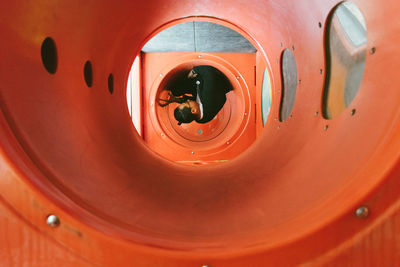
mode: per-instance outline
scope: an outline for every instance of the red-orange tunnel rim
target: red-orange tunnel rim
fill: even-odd
[[[199,1],[195,4],[170,2],[168,8],[152,9],[157,0],[140,3],[121,2],[118,6],[99,1],[88,16],[97,24],[84,23],[86,18],[81,15],[91,7],[89,3],[78,10],[71,2],[56,7],[44,2],[34,4],[44,8],[30,14],[30,19],[45,22],[32,29],[27,29],[21,6],[30,11],[31,3],[8,2],[1,30],[5,37],[0,54],[4,62],[0,76],[2,82],[1,99],[2,116],[1,142],[3,162],[1,168],[9,174],[2,179],[1,195],[10,204],[41,229],[40,219],[52,209],[65,218],[67,223],[82,231],[90,241],[104,248],[145,255],[145,251],[157,251],[157,256],[183,259],[187,257],[202,258],[208,253],[222,254],[240,257],[269,255],[273,260],[286,253],[299,256],[295,260],[315,256],[354,234],[357,223],[348,213],[374,193],[389,179],[397,174],[399,143],[398,105],[399,93],[394,86],[399,79],[395,70],[386,68],[386,61],[398,56],[395,42],[399,25],[386,23],[382,14],[395,14],[395,1],[376,4],[354,1],[364,14],[368,28],[368,48],[377,47],[377,53],[367,56],[363,84],[350,109],[357,108],[357,116],[351,116],[348,111],[329,122],[328,132],[323,129],[328,122],[314,113],[320,109],[324,77],[318,72],[324,65],[323,30],[318,27],[338,1],[315,1],[305,17],[305,4],[285,2],[278,5],[265,1],[256,1],[244,4],[239,1],[226,1],[236,9],[227,9],[224,4]],[[195,14],[203,14],[221,18],[243,29],[259,43],[270,59],[273,84],[279,84],[279,65],[273,62],[281,54],[280,42],[286,47],[296,45],[295,55],[302,81],[293,110],[293,119],[283,123],[272,121],[254,146],[232,162],[218,166],[198,168],[180,166],[157,157],[145,147],[134,133],[125,104],[124,85],[134,53],[150,32],[169,21]],[[49,75],[41,64],[40,44],[48,35],[55,40],[59,54],[59,65],[55,75]],[[35,213],[23,214],[24,209],[16,190],[28,190],[44,209]],[[66,228],[58,228],[56,239],[73,250],[86,252],[64,232]],[[93,87],[87,88],[82,78],[82,67],[88,58],[93,64]],[[115,75],[114,95],[110,96],[106,81],[110,71]],[[327,244],[321,244],[317,238],[333,232],[336,228],[336,236],[327,235]],[[278,112],[278,101],[274,101],[271,110],[272,116]],[[186,256],[169,249],[191,250]],[[387,78],[383,80],[374,73],[383,71]],[[71,24],[81,29],[71,34]],[[312,254],[304,255],[304,250],[314,248]],[[150,246],[161,247],[165,251],[153,250]],[[385,88],[385,95],[378,91],[376,87]],[[278,27],[282,21],[287,22],[284,29]],[[100,255],[89,255],[95,260],[100,260]],[[275,89],[273,98],[279,99],[279,94]],[[117,13],[119,19],[107,20]],[[57,16],[67,13],[70,17]],[[389,37],[393,42],[385,42]]]

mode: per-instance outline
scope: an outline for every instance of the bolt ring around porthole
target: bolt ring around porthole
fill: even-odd
[[[163,76],[158,75],[151,86],[149,98],[152,105],[148,102],[150,120],[153,128],[157,133],[162,133],[171,140],[178,146],[190,149],[194,146],[203,151],[211,153],[220,150],[222,145],[226,145],[226,140],[235,140],[240,137],[245,129],[248,122],[249,116],[244,116],[245,113],[250,113],[250,95],[248,87],[246,83],[243,79],[236,79],[240,74],[231,64],[223,59],[213,55],[203,55],[200,59],[196,53],[190,55],[186,55],[176,59],[162,69]],[[198,141],[192,140],[179,134],[174,128],[173,121],[170,116],[167,120],[157,103],[158,96],[168,78],[171,71],[184,68],[190,69],[191,67],[198,65],[210,65],[220,70],[230,81],[234,88],[233,92],[226,93],[227,101],[224,108],[228,107],[231,112],[226,120],[227,124],[221,127],[221,132],[217,134],[208,140],[204,140],[200,145]]]

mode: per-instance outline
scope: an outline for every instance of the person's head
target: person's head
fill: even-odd
[[[177,121],[178,121],[178,125],[182,124],[183,123],[190,123],[194,120],[200,118],[200,110],[199,106],[196,101],[188,100],[187,101],[179,105],[174,111],[174,116]]]

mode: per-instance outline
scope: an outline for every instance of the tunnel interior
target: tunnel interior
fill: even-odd
[[[384,80],[374,73],[382,68],[397,50],[396,44],[383,42],[398,25],[383,26],[377,22],[391,6],[354,1],[366,21],[367,37],[356,62],[363,57],[357,93],[331,118],[325,118],[324,101],[327,74],[332,81],[340,81],[330,72],[336,67],[345,76],[347,67],[327,64],[326,36],[328,21],[340,1],[314,1],[309,5],[296,1],[228,1],[233,8],[224,8],[225,2],[186,2],[149,0],[145,3],[100,1],[83,3],[38,1],[34,3],[17,1],[7,3],[7,12],[1,11],[0,30],[3,34],[0,55],[0,100],[3,130],[0,143],[5,154],[27,181],[48,199],[80,221],[114,238],[127,240],[137,245],[179,251],[229,253],[254,249],[269,250],[298,242],[306,237],[312,243],[312,234],[332,224],[362,201],[384,177],[397,158],[399,142],[392,142],[398,134],[392,131],[398,123],[400,92],[392,84],[399,79],[395,72],[387,72]],[[198,167],[180,164],[152,151],[135,129],[126,104],[126,86],[132,63],[146,42],[159,32],[175,24],[195,20],[234,25],[236,30],[254,42],[265,61],[265,67],[256,71],[261,86],[267,68],[271,104],[268,119],[259,114],[260,125],[244,118],[245,110],[241,110],[237,122],[227,124],[235,133],[252,123],[258,136],[253,144],[230,148],[235,157],[222,164]],[[247,88],[236,77],[234,66],[224,64],[222,59],[205,55],[200,59],[191,53],[166,66],[168,76],[154,79],[154,97],[160,92],[157,88],[175,74],[188,69],[192,64],[205,63],[217,65],[237,87]],[[243,99],[240,107],[262,110],[262,85],[254,103]],[[295,81],[290,71],[286,74],[284,50],[289,50],[296,68]],[[178,136],[179,132],[167,127],[168,117],[162,117],[158,123],[166,134]],[[204,157],[214,159],[210,154],[221,150],[227,139],[223,138]],[[186,143],[176,153],[192,153],[192,142]],[[282,106],[289,102],[287,118],[282,119]],[[161,112],[155,108],[148,114]],[[386,88],[385,93],[375,88]],[[239,97],[246,98],[246,91]]]

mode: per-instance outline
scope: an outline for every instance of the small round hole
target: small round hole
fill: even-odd
[[[93,74],[92,65],[90,61],[87,61],[84,66],[84,78],[86,83],[88,87],[92,87],[93,81]]]
[[[111,73],[108,78],[108,87],[110,94],[113,94],[114,90],[114,78],[112,73]]]
[[[318,116],[319,114],[319,112],[317,110],[315,113],[315,116]]]
[[[324,130],[327,131],[329,127],[329,125],[325,125]]]
[[[370,54],[375,54],[376,50],[375,46],[374,48],[373,46],[370,51]]]
[[[57,51],[55,43],[53,39],[49,37],[47,37],[43,42],[41,48],[41,55],[43,64],[46,70],[51,74],[55,74],[57,69],[57,64],[58,60],[57,55]]]
[[[352,109],[351,114],[353,117],[356,113],[356,109]]]
[[[322,23],[320,21],[318,24],[319,28],[322,28]]]

